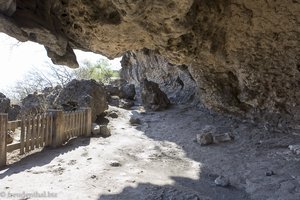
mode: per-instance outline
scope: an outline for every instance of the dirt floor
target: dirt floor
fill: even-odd
[[[135,200],[163,200],[167,199],[182,200],[212,199],[221,200],[240,200],[244,199],[267,200],[300,200],[300,155],[293,154],[287,147],[292,144],[300,144],[300,134],[295,132],[288,135],[276,132],[271,132],[248,123],[215,114],[189,106],[174,106],[168,110],[159,112],[144,112],[140,109],[128,111],[110,106],[110,111],[116,112],[119,117],[115,119],[109,118],[112,136],[107,138],[98,137],[74,139],[63,147],[55,149],[45,149],[40,152],[21,158],[13,154],[9,155],[11,164],[7,168],[0,171],[0,199],[91,199],[110,200],[114,199]],[[218,133],[232,132],[236,139],[231,142],[201,146],[196,141],[196,135],[205,125],[211,125],[217,128]],[[230,182],[230,186],[224,187],[216,186],[214,180],[221,175],[227,177]],[[141,124],[136,126],[130,125],[129,120],[132,115],[141,119]]]

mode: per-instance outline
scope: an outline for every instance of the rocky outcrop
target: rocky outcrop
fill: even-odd
[[[140,89],[140,85],[143,79],[149,80],[158,84],[160,89],[166,94],[172,103],[186,103],[194,99],[196,90],[196,84],[193,78],[189,72],[188,67],[184,65],[175,65],[168,62],[168,60],[153,50],[143,49],[144,50],[128,52],[123,56],[121,63],[122,65],[121,73],[121,77],[125,79],[131,83],[135,84],[138,90]]]
[[[136,50],[144,48],[155,49],[172,63],[188,65],[190,73],[196,81],[198,93],[202,101],[208,108],[237,115],[249,117],[254,120],[262,120],[267,123],[280,128],[291,127],[295,128],[300,120],[300,93],[299,89],[300,83],[300,36],[299,1],[260,1],[238,0],[227,1],[215,0],[184,0],[148,1],[110,0],[96,1],[36,0],[24,1],[19,0],[15,1],[0,1],[0,30],[22,41],[30,40],[45,45],[48,55],[54,63],[66,64],[72,67],[78,66],[73,49],[89,50],[111,58],[119,56],[129,50]]]
[[[170,104],[170,102],[166,94],[161,91],[157,83],[155,83],[146,79],[145,78],[142,82],[141,87],[141,95],[143,106],[148,110],[150,110],[157,111],[166,109]]]
[[[106,92],[104,88],[104,85],[99,83],[94,80],[78,80],[74,79],[66,85],[57,97],[54,103],[59,109],[59,105],[60,106],[64,108],[67,105],[72,105],[76,104],[76,107],[90,107],[92,111],[92,119],[94,122],[97,118],[97,116],[102,114],[108,107]]]

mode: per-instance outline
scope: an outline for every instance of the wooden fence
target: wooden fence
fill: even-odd
[[[92,121],[90,108],[84,108],[75,111],[65,112],[58,110],[49,110],[49,112],[20,120],[14,121],[8,121],[8,114],[0,114],[0,167],[5,166],[7,153],[16,150],[20,150],[20,154],[23,154],[32,151],[37,148],[41,148],[45,146],[57,147],[62,145],[66,142],[71,138],[81,136],[85,136],[89,137],[91,134],[91,125]],[[18,143],[7,144],[7,132],[10,130],[14,131],[19,128],[20,130],[20,139]]]

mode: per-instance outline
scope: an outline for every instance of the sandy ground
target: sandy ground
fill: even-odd
[[[55,149],[45,149],[40,152],[29,155],[23,158],[16,156],[16,152],[9,156],[11,165],[0,171],[0,199],[93,199],[107,200],[117,199],[140,200],[147,199],[151,200],[178,199],[183,200],[222,199],[239,200],[243,199],[274,200],[300,200],[300,155],[295,155],[288,149],[288,145],[300,143],[300,135],[296,133],[288,135],[270,132],[266,130],[238,120],[210,113],[204,110],[198,110],[192,107],[184,105],[180,106],[174,106],[168,110],[160,112],[141,112],[137,109],[129,111],[113,107],[109,108],[118,113],[119,117],[115,119],[109,118],[112,136],[108,138],[95,137],[89,138],[76,138],[63,147]],[[214,125],[219,133],[232,132],[236,139],[232,142],[205,146],[201,146],[195,141],[196,135],[206,125]],[[220,175],[228,177],[231,185],[227,187],[216,186],[213,180]],[[133,126],[128,123],[131,115],[139,117],[143,121],[141,125]],[[273,171],[275,175],[265,176],[268,171]]]

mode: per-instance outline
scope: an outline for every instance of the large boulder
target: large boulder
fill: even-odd
[[[136,93],[135,89],[135,85],[133,84],[127,83],[129,82],[124,79],[118,79],[114,81],[111,84],[105,85],[105,89],[106,89],[110,96],[117,96],[120,98],[125,99],[134,100]]]
[[[8,113],[8,120],[11,121],[17,120],[21,111],[21,106],[19,105],[11,105],[9,110]]]
[[[10,108],[10,99],[6,97],[3,93],[0,93],[0,113],[8,113],[8,112]]]
[[[170,104],[170,102],[166,94],[160,90],[160,89],[157,83],[155,83],[146,79],[144,79],[142,84],[141,87],[141,93],[142,101],[143,105],[146,109],[156,111],[166,109]]]
[[[108,107],[106,92],[104,86],[104,85],[99,83],[94,80],[78,80],[74,79],[65,86],[56,99],[54,103],[54,104],[58,106],[59,107],[60,105],[62,109],[66,105],[77,105],[77,107],[91,107],[92,111],[92,119],[94,122],[97,118],[97,116],[102,114]]]
[[[30,94],[24,98],[21,102],[21,104],[20,117],[25,116],[33,116],[39,113],[41,113],[46,112],[49,108],[49,104],[47,101],[46,97],[43,93],[39,93],[35,92],[36,93]]]

